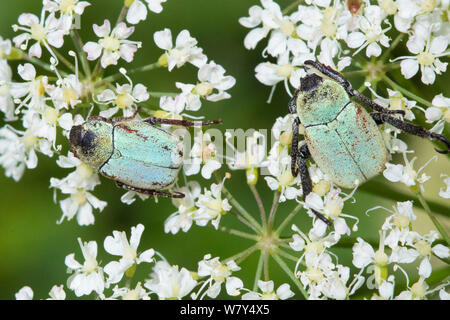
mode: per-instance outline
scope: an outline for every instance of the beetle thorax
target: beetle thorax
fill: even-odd
[[[297,107],[298,115],[302,124],[306,127],[310,125],[327,123],[332,121],[350,100],[349,97],[344,88],[334,81],[326,78],[322,78],[314,74],[301,79],[302,83],[300,92],[297,99]]]
[[[70,143],[72,148],[72,152],[84,163],[98,170],[110,157],[113,151],[113,125],[107,122],[100,120],[86,121],[83,125],[72,127],[70,134]]]

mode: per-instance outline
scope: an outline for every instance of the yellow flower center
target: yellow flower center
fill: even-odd
[[[68,15],[72,14],[73,11],[78,0],[62,0],[60,4],[60,11],[64,14]]]
[[[338,200],[329,200],[325,206],[324,210],[328,215],[328,216],[336,218],[338,217],[342,210],[338,198]]]
[[[416,244],[415,246],[418,252],[423,256],[430,256],[432,251],[432,249],[430,245],[427,241],[421,240],[419,240]]]
[[[419,280],[419,281],[412,285],[411,288],[411,292],[413,295],[413,297],[421,298],[422,299],[425,295],[426,291],[426,287],[424,286],[423,282]]]
[[[75,90],[73,88],[70,87],[62,89],[63,95],[63,97],[64,101],[68,104],[70,104],[70,102],[77,99],[77,94]]]
[[[166,53],[165,53],[163,54],[159,57],[159,58],[157,63],[161,66],[166,67],[168,67],[168,59]]]
[[[279,182],[281,186],[286,186],[284,187],[291,185],[294,179],[291,172],[290,167],[289,169],[284,171],[281,175],[279,179]]]
[[[295,30],[295,25],[291,22],[288,20],[284,20],[280,27],[280,30],[287,36],[291,36]]]
[[[403,229],[401,228],[406,228],[408,227],[410,223],[410,219],[406,216],[405,215],[395,214],[393,218],[393,224],[397,227]]]
[[[23,144],[24,144],[27,149],[31,149],[38,141],[38,137],[31,135],[25,135],[21,140]]]
[[[58,111],[54,108],[50,107],[46,107],[44,111],[44,118],[49,125],[53,125],[52,126],[57,124],[58,117],[59,115]]]
[[[78,192],[71,194],[71,197],[72,201],[76,203],[80,206],[81,206],[87,202],[87,200],[84,192],[82,191],[78,191]]]
[[[322,197],[327,193],[328,193],[331,187],[331,183],[325,180],[320,180],[319,182],[315,184],[312,191]]]
[[[434,63],[435,59],[433,55],[431,53],[427,52],[423,52],[417,55],[417,57],[419,64],[426,66],[430,66]]]
[[[120,41],[114,37],[108,36],[99,41],[100,45],[106,50],[112,51],[116,51],[120,49]]]
[[[276,72],[279,76],[286,78],[289,78],[294,70],[294,67],[290,64],[285,64],[277,67]]]
[[[291,144],[292,140],[292,131],[284,131],[280,136],[280,143],[285,146]]]
[[[374,260],[375,264],[382,267],[387,265],[388,261],[388,257],[384,252],[383,250],[377,250],[375,253]]]
[[[380,6],[381,4],[382,9],[389,15],[393,15],[397,12],[397,8],[398,10],[396,3],[395,4],[394,0],[382,0]]]
[[[398,96],[394,96],[390,98],[389,103],[392,110],[404,110],[405,108],[405,102],[402,95]]]
[[[214,88],[213,87],[209,82],[202,82],[198,84],[197,84],[193,91],[194,94],[197,94],[203,97],[208,95],[212,93]]]
[[[40,42],[46,38],[46,32],[44,27],[38,23],[36,24],[32,24],[31,27],[31,38],[39,42]]]
[[[420,11],[425,14],[434,11],[435,8],[437,4],[437,1],[435,0],[425,0],[420,3]]]
[[[333,37],[336,33],[337,32],[337,28],[334,22],[336,13],[334,9],[335,8],[329,7],[324,11],[321,26],[321,30],[324,35],[329,38]]]
[[[119,94],[116,99],[115,102],[118,107],[122,109],[130,108],[134,102],[132,98],[129,94],[125,93],[126,94]]]
[[[76,167],[76,171],[79,176],[83,179],[87,179],[91,177],[92,176],[94,172],[92,168],[87,165],[83,163],[81,163]]]
[[[310,281],[315,282],[317,282],[316,283],[320,281],[324,278],[323,273],[319,268],[315,267],[310,267],[306,270],[306,274]]]

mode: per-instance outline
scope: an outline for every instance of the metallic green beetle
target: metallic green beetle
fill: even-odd
[[[450,141],[441,135],[428,131],[423,128],[398,119],[390,115],[397,113],[404,115],[404,111],[386,109],[354,90],[351,85],[341,74],[329,67],[307,59],[304,66],[314,68],[326,77],[313,73],[309,74],[302,78],[300,87],[295,93],[289,104],[289,111],[296,115],[293,126],[292,157],[291,170],[294,177],[300,173],[303,192],[303,200],[312,190],[312,183],[306,165],[306,159],[312,158],[323,172],[327,174],[336,185],[345,188],[354,188],[382,172],[388,159],[388,155],[382,135],[377,125],[387,123],[407,133],[440,141],[446,144],[447,150],[435,150],[441,153],[448,153],[450,149]],[[305,137],[306,143],[299,148],[298,143],[299,126],[300,122],[305,128]],[[369,113],[358,103],[351,101],[352,96],[377,112]],[[317,217],[328,224],[331,224],[324,216],[313,210]]]
[[[181,198],[185,195],[179,192],[171,193],[160,191],[171,187],[175,182],[183,160],[183,146],[175,136],[154,125],[157,124],[170,124],[188,127],[201,125],[201,126],[221,123],[220,120],[201,122],[194,122],[183,120],[164,119],[152,117],[144,120],[137,120],[134,115],[130,117],[110,119],[97,116],[90,117],[84,124],[71,127],[69,139],[71,150],[80,160],[95,169],[105,177],[115,180],[118,186],[128,190],[153,196],[158,195],[176,198]]]

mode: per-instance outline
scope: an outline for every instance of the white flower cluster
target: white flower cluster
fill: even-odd
[[[218,257],[213,258],[210,254],[205,255],[202,260],[198,262],[198,268],[196,272],[174,265],[169,264],[164,257],[153,249],[138,252],[138,248],[144,228],[141,223],[131,229],[131,234],[129,240],[125,232],[113,231],[112,236],[107,236],[104,241],[104,250],[111,255],[121,257],[118,261],[112,261],[103,266],[98,260],[98,246],[96,241],[83,242],[80,238],[78,240],[84,260],[83,264],[77,261],[73,252],[65,257],[65,263],[71,276],[67,279],[67,288],[79,297],[95,294],[98,299],[115,300],[119,299],[128,300],[148,300],[152,297],[162,300],[182,299],[189,296],[194,299],[215,298],[219,295],[223,284],[228,295],[235,296],[240,294],[241,290],[248,291],[242,298],[247,299],[259,298],[274,299],[286,299],[294,295],[288,284],[284,284],[274,293],[273,288],[273,281],[264,282],[260,281],[259,286],[263,293],[253,292],[244,288],[242,280],[232,274],[240,269],[233,260],[221,262]],[[154,264],[151,271],[143,282],[137,282],[133,290],[127,283],[122,288],[118,284],[132,278],[141,263]],[[49,293],[50,299],[63,300],[67,297],[63,285],[55,285]],[[33,291],[28,285],[18,291],[14,297],[18,300],[33,300]]]
[[[133,69],[120,67],[118,73],[107,76],[102,75],[123,60],[128,63],[132,62],[141,42],[131,40],[135,26],[128,26],[126,22],[136,25],[147,18],[147,8],[154,13],[161,13],[163,0],[126,1],[118,22],[114,25],[107,19],[101,25],[93,24],[93,30],[98,39],[84,44],[77,32],[79,17],[91,3],[85,1],[71,0],[44,0],[40,19],[35,15],[26,13],[19,16],[18,23],[12,29],[21,33],[12,40],[0,38],[0,109],[9,123],[0,129],[0,164],[5,170],[5,175],[19,182],[26,169],[33,169],[37,167],[39,153],[52,158],[55,153],[60,156],[56,162],[59,167],[76,169],[62,179],[51,178],[50,187],[57,191],[69,196],[59,203],[64,214],[58,223],[75,217],[79,225],[89,225],[94,223],[93,209],[102,211],[106,204],[91,193],[100,182],[98,174],[79,160],[69,151],[66,157],[60,153],[67,148],[68,134],[72,126],[82,124],[92,112],[109,119],[121,111],[123,118],[136,115],[140,107],[145,106],[151,97],[159,99],[159,108],[152,107],[156,110],[146,110],[148,114],[160,118],[181,120],[185,118],[200,119],[204,117],[188,113],[200,110],[203,100],[214,102],[230,98],[227,90],[234,86],[236,80],[227,74],[223,67],[208,59],[188,30],[180,31],[173,46],[171,32],[168,28],[154,33],[154,39],[157,46],[165,51],[153,64]],[[133,82],[130,76],[135,72],[143,72],[166,66],[170,72],[175,66],[180,69],[187,61],[198,68],[198,80],[192,84],[176,82],[176,86],[181,92],[168,95],[153,95],[145,84]],[[187,176],[199,173],[202,165],[202,176],[209,179],[213,171],[221,167],[213,144],[205,144],[209,137],[197,129],[194,145],[191,151],[192,163],[185,166]],[[217,228],[222,208],[209,209],[199,204],[198,223],[203,225],[213,219]],[[22,59],[26,62],[18,65],[17,71],[20,81],[13,80],[13,73],[7,60]],[[71,38],[79,52],[70,51],[65,54],[59,51],[67,38]],[[122,201],[130,205],[134,200],[137,193],[129,191],[123,195]],[[204,195],[208,199],[217,199],[219,187],[213,187],[213,191]],[[16,129],[17,120],[21,121],[22,130]],[[224,210],[228,212],[230,208],[224,199]],[[39,73],[40,67],[51,73]],[[122,77],[126,82],[115,82]],[[164,125],[166,130],[172,130],[169,125]],[[96,64],[91,70],[90,61]],[[206,202],[199,197],[199,203]],[[211,213],[216,209],[220,209],[217,213]],[[44,46],[49,56],[43,51]],[[138,194],[143,199],[148,197]]]
[[[399,32],[408,36],[406,47],[412,55],[398,57],[393,60],[401,60],[401,71],[405,78],[410,79],[420,70],[422,82],[426,84],[434,83],[436,74],[441,74],[446,71],[447,63],[441,62],[439,58],[448,55],[448,35],[445,18],[448,8],[448,1],[420,0],[342,1],[336,0],[310,0],[295,7],[291,5],[284,10],[273,0],[261,0],[261,6],[255,5],[249,9],[249,16],[240,18],[239,23],[250,30],[243,43],[248,50],[255,49],[261,40],[268,38],[267,46],[262,50],[264,58],[275,60],[261,63],[255,68],[256,78],[265,85],[274,86],[280,82],[284,82],[287,92],[292,96],[289,84],[296,90],[299,86],[299,80],[303,72],[303,61],[316,57],[318,61],[340,71],[351,64],[354,56],[364,49],[367,57],[378,57],[391,46],[391,39],[385,33],[394,28]]]

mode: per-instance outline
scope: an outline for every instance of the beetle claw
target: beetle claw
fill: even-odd
[[[442,150],[435,148],[435,151],[442,154],[448,154],[450,151],[450,141],[445,138],[444,137],[439,135],[439,136],[440,137],[436,138],[445,144],[447,148],[444,150]]]

